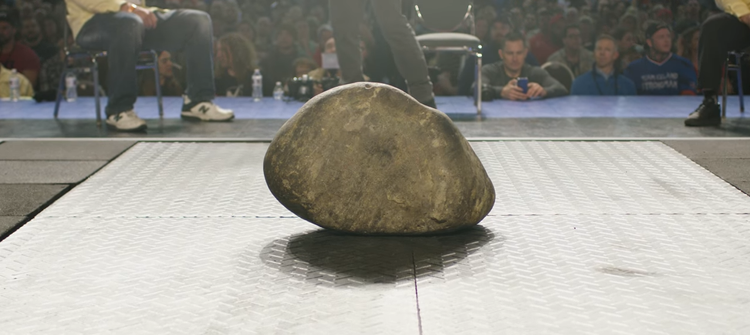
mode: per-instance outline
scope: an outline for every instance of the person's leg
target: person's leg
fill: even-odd
[[[183,51],[186,57],[187,73],[187,87],[186,94],[181,111],[181,118],[200,121],[231,121],[234,117],[233,111],[220,108],[212,102],[215,96],[213,65],[213,34],[211,18],[207,13],[195,10],[180,9],[178,10],[162,10],[155,12],[157,19],[157,25],[155,29],[146,31],[144,48],[148,49],[172,51]]]
[[[196,102],[211,101],[215,96],[213,65],[213,36],[211,18],[207,13],[201,11],[180,9],[180,10],[156,11],[157,25],[155,29],[146,31],[145,38],[143,45],[145,49],[149,49],[171,51],[183,51],[186,58],[187,72],[187,95],[190,100]]]
[[[698,88],[702,89],[704,94],[704,101],[684,122],[686,126],[718,126],[721,122],[721,116],[720,107],[717,103],[717,97],[721,83],[724,74],[722,70],[729,51],[739,51],[750,46],[750,28],[734,16],[727,13],[722,13],[711,16],[702,24],[699,42],[699,55]]]
[[[97,14],[85,24],[76,38],[76,42],[83,48],[91,50],[100,50],[107,51],[108,65],[108,103],[105,109],[107,116],[116,115],[120,113],[132,110],[137,96],[137,80],[135,67],[138,53],[142,47],[145,29],[141,18],[131,13],[120,12],[116,13]]]
[[[359,23],[363,21],[364,9],[362,0],[329,0],[330,17],[339,65],[343,83],[350,83],[364,81],[362,66],[362,58],[360,48]]]
[[[739,51],[750,46],[750,27],[741,22],[737,17],[726,13],[722,13],[710,17],[702,24],[699,43],[699,62],[698,85],[700,89],[718,92],[723,74],[722,69],[725,60],[729,51]]]
[[[432,88],[423,51],[417,41],[415,35],[406,18],[402,13],[401,0],[375,0],[371,2],[375,16],[392,51],[399,71],[406,81],[408,86],[410,95],[422,103],[430,102],[434,106],[434,98]]]

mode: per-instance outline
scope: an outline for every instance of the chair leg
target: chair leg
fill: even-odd
[[[101,111],[100,94],[99,87],[98,64],[95,58],[93,58],[92,73],[94,84],[94,94],[96,110],[96,121],[97,127],[101,127],[102,124]]]
[[[65,80],[68,71],[67,66],[67,58],[66,56],[66,60],[60,79],[58,83],[56,100],[54,112],[54,118],[57,119],[58,117],[59,110],[64,88]]]
[[[743,90],[742,77],[741,64],[738,64],[736,69],[738,86],[738,91],[740,103],[740,112],[744,114],[744,103]]]
[[[728,70],[729,62],[725,60],[724,69],[724,73],[722,81],[722,95],[721,112],[721,116],[723,120],[726,116],[726,108],[727,92],[728,78],[729,68]]]
[[[482,66],[482,56],[481,52],[477,53],[476,76],[477,82],[476,86],[477,94],[476,93],[477,99],[477,114],[481,116],[482,108],[482,74],[481,70]]]
[[[158,53],[152,49],[151,52],[153,59],[153,69],[155,76],[155,84],[159,114],[160,119],[163,119],[163,102],[161,89],[160,84],[160,76],[158,66]]]

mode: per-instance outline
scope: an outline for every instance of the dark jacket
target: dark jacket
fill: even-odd
[[[567,95],[568,91],[563,85],[551,76],[542,68],[524,64],[522,68],[520,77],[524,77],[528,78],[529,82],[537,83],[544,88],[547,94],[544,98],[552,98]],[[505,73],[502,61],[482,66],[482,77],[483,83],[488,85],[495,91],[495,95],[499,97],[502,90],[511,80],[516,78],[511,78]]]

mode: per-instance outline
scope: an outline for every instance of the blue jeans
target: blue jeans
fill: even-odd
[[[184,51],[187,64],[187,95],[193,101],[208,101],[213,100],[215,93],[213,67],[213,36],[211,19],[207,13],[194,10],[160,10],[155,12],[158,21],[155,29],[145,29],[142,19],[135,14],[124,12],[97,14],[84,24],[76,39],[78,45],[85,49],[107,51],[108,65],[108,103],[105,111],[108,116],[133,109],[138,91],[136,70],[135,70],[138,53],[143,50],[176,51]]]

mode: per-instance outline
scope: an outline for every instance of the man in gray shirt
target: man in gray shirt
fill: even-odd
[[[547,98],[563,96],[568,94],[566,88],[543,69],[525,64],[525,60],[528,50],[525,40],[519,32],[512,32],[507,35],[499,52],[502,61],[482,66],[482,77],[490,88],[494,91],[495,95],[503,99],[514,100],[526,100],[534,98]],[[528,78],[528,89],[526,94],[516,84],[519,77]]]

